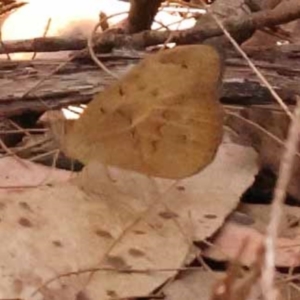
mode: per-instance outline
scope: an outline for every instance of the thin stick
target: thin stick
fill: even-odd
[[[95,26],[90,35],[88,39],[87,47],[90,55],[93,60],[96,64],[98,66],[105,72],[111,76],[116,79],[119,79],[119,77],[108,69],[99,59],[96,55],[93,48],[94,47],[93,40],[96,33],[98,29],[104,22],[108,20],[109,17],[104,17],[106,18],[100,19],[100,20]],[[122,12],[114,15],[115,16],[124,14],[129,12],[127,10],[126,12]]]
[[[47,35],[48,31],[49,31],[52,20],[51,16],[48,20],[44,30],[43,37],[44,39]],[[31,59],[32,60],[34,60],[37,54],[36,50],[33,54],[33,55]]]
[[[26,168],[28,168],[25,162],[20,158],[8,147],[6,145],[0,137],[0,147],[5,151],[7,155],[12,156],[23,166]]]
[[[56,149],[49,151],[45,153],[42,153],[31,158],[29,158],[29,161],[36,161],[42,158],[55,154],[57,154],[58,151],[59,153],[59,149]]]
[[[75,275],[79,275],[100,272],[111,272],[115,273],[138,274],[142,274],[161,273],[165,273],[183,271],[203,271],[203,267],[191,267],[169,268],[150,268],[138,269],[122,268],[104,267],[101,267],[97,268],[89,268],[76,271],[72,271],[67,273],[61,274],[55,277],[49,279],[45,282],[35,291],[30,296],[34,297],[42,288],[47,286],[51,283],[57,280]]]
[[[293,116],[291,112],[288,107],[281,98],[261,72],[258,69],[248,56],[240,47],[236,41],[235,41],[227,30],[219,19],[213,14],[211,14],[215,21],[220,27],[223,31],[225,35],[229,40],[235,48],[247,62],[256,75],[267,88],[270,92],[274,98],[290,118],[292,119]],[[209,8],[208,11],[210,11]]]
[[[12,120],[8,119],[8,120],[13,127],[17,129],[15,130],[18,130],[24,133],[25,135],[30,137],[31,136],[29,132],[28,133],[27,129],[22,128],[22,127]]]
[[[299,137],[300,119],[300,99],[298,96],[297,103],[289,130],[288,136],[285,147],[285,150],[282,157],[279,170],[279,174],[274,193],[274,197],[271,208],[271,218],[267,229],[265,243],[266,252],[265,255],[264,267],[262,271],[262,291],[266,300],[272,300],[276,299],[277,292],[276,291],[274,282],[275,278],[275,244],[278,236],[278,232],[282,216],[283,205],[286,194],[287,187],[291,177],[294,160],[296,154]]]
[[[45,144],[47,142],[51,141],[51,139],[47,137],[47,138],[44,139],[40,141],[33,143],[30,145],[20,147],[16,148],[15,147],[13,152],[11,149],[7,149],[9,150],[5,152],[8,153],[0,157],[0,159],[4,158],[8,156],[11,156],[18,157],[15,155],[25,150],[31,149],[37,146],[39,146]],[[1,139],[0,138],[0,142],[1,144]],[[4,146],[6,146],[5,143]],[[3,141],[2,142],[3,144]]]
[[[283,148],[285,145],[284,141],[279,138],[271,132],[267,130],[263,127],[257,123],[245,118],[242,116],[236,113],[225,110],[226,114],[237,118],[250,125],[257,129],[270,138]],[[297,158],[299,158],[300,160],[300,152],[297,151],[296,154]],[[231,130],[235,131],[231,128]]]
[[[3,134],[14,134],[23,133],[27,135],[26,132],[29,133],[44,133],[48,131],[48,129],[44,128],[39,128],[41,129],[35,128],[30,129],[26,128],[27,129],[23,128],[19,128],[21,129],[9,130],[0,130],[0,135]]]

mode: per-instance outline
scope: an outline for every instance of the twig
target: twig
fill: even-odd
[[[27,166],[21,158],[20,158],[8,147],[6,145],[1,138],[0,136],[0,146],[7,154],[8,155],[13,156],[20,164],[26,168],[28,168]],[[0,157],[1,159],[3,156]]]
[[[19,128],[21,129],[9,130],[0,130],[0,135],[3,134],[12,134],[25,133],[23,134],[30,133],[28,134],[33,133],[44,133],[48,131],[48,129],[44,128],[35,128],[27,129],[29,128],[23,129],[25,128]]]
[[[266,233],[265,247],[266,247],[264,266],[262,273],[262,288],[263,294],[266,300],[272,300],[276,299],[276,292],[274,283],[275,277],[275,244],[278,236],[278,232],[282,216],[283,204],[286,194],[287,187],[291,177],[294,159],[296,154],[299,137],[300,119],[300,99],[298,96],[297,103],[289,130],[288,136],[285,147],[285,151],[282,157],[279,170],[279,174],[274,193],[274,197],[271,208],[271,218]]]
[[[91,57],[96,64],[98,66],[105,72],[111,76],[116,79],[119,79],[119,77],[108,69],[99,59],[96,55],[93,48],[94,47],[93,40],[96,33],[99,27],[106,22],[107,22],[108,19],[118,15],[127,14],[128,12],[127,10],[126,12],[122,12],[109,16],[103,17],[105,18],[100,18],[99,22],[96,24],[90,35],[88,39],[87,46],[89,53]]]
[[[19,132],[23,132],[26,136],[31,136],[29,132],[28,133],[27,129],[25,129],[18,125],[17,123],[10,119],[8,119],[8,120],[12,126],[16,128]]]
[[[265,128],[258,124],[250,120],[245,118],[237,113],[226,111],[226,114],[237,118],[250,125],[257,129],[267,136],[273,140],[279,145],[282,147],[285,147],[285,142],[279,138],[271,132],[265,129]],[[296,155],[300,160],[300,154],[297,150]]]
[[[282,1],[282,3],[272,10],[268,10],[250,14],[241,19],[230,17],[224,21],[225,26],[233,33],[244,31],[261,29],[265,27],[278,25],[293,21],[300,17],[300,1]],[[140,48],[161,44],[163,44],[170,34],[166,31],[152,31],[150,30],[129,35],[123,34],[116,34],[103,37],[97,46],[101,49],[108,46],[113,47],[122,47],[130,42],[132,46]],[[7,52],[27,52],[31,49],[34,51],[47,51],[50,42],[52,45],[52,51],[67,50],[79,50],[86,49],[86,40],[78,38],[73,43],[66,39],[54,37],[56,38],[44,38],[22,41],[17,41],[6,43]],[[185,30],[173,31],[176,35],[173,40],[178,44],[189,44],[202,42],[211,37],[223,36],[224,32],[217,25],[206,27],[196,27]],[[0,46],[0,53],[4,52]]]
[[[169,36],[167,39],[166,39],[164,43],[164,47],[162,48],[166,48],[167,44],[171,42],[174,36],[174,34],[171,30]],[[180,25],[184,19],[183,17],[177,24],[177,30],[178,30]],[[190,8],[191,7],[187,7],[188,12],[189,12]]]
[[[59,149],[55,149],[50,151],[49,151],[45,153],[40,154],[30,158],[29,161],[35,161],[40,159],[54,154],[55,154],[56,156],[59,151]]]
[[[15,150],[13,152],[11,149],[7,149],[10,150],[5,152],[8,154],[1,156],[0,155],[0,159],[10,156],[18,157],[15,155],[25,150],[27,150],[37,146],[42,145],[47,142],[52,140],[50,138],[46,137],[46,138],[40,141],[33,143],[30,145],[19,147]],[[0,142],[1,144],[1,140],[0,138]],[[6,146],[5,143],[4,145]]]
[[[51,16],[48,20],[44,30],[43,37],[44,39],[47,35],[48,31],[49,31],[52,20]],[[33,54],[32,58],[30,59],[33,60],[34,60],[36,56],[37,52],[35,51]]]
[[[293,287],[296,291],[297,290],[298,293],[300,293],[300,287],[294,283],[292,281],[291,283],[290,281],[289,286]]]
[[[275,99],[290,118],[292,118],[292,114],[287,106],[278,94],[263,75],[258,69],[255,65],[250,59],[247,54],[243,51],[239,45],[234,39],[224,25],[219,19],[212,11],[208,6],[207,10],[210,14],[219,27],[220,27],[224,34],[234,47],[239,54],[244,58],[249,65],[250,67],[256,75],[267,88]],[[206,4],[201,0],[204,6]]]
[[[222,29],[224,29],[224,33],[226,36],[230,41],[235,48],[242,56],[247,62],[256,75],[267,88],[275,99],[290,118],[292,118],[292,114],[287,106],[278,94],[270,84],[264,76],[258,69],[255,65],[249,58],[246,53],[242,50],[236,41],[232,38],[230,34],[223,25],[216,17],[215,20]]]
[[[100,18],[100,20],[95,26],[91,34],[88,39],[88,50],[91,57],[98,67],[111,76],[116,79],[119,79],[119,77],[108,69],[100,60],[96,55],[94,51],[94,49],[93,40],[99,27],[101,27],[103,23],[107,21],[110,18],[115,16],[125,14],[129,12],[121,12],[104,18]],[[158,21],[154,20],[154,22],[159,24],[161,27],[159,28],[164,28],[169,31],[170,31],[169,28],[162,23]],[[183,20],[179,20],[181,21],[174,22],[175,24],[180,22]],[[167,43],[167,42],[168,41],[164,42]]]
[[[191,267],[169,268],[164,268],[158,269],[160,268],[154,269],[155,268],[139,269],[122,268],[104,267],[100,267],[98,268],[89,268],[76,271],[69,272],[67,273],[61,274],[55,277],[48,280],[34,292],[31,296],[34,297],[42,288],[47,286],[53,282],[57,280],[75,275],[79,275],[100,272],[112,272],[116,273],[137,274],[144,274],[159,273],[163,273],[183,271],[203,271],[202,267]]]
[[[155,299],[165,299],[165,295],[163,294],[157,294],[159,295],[153,294],[150,294],[146,295],[135,295],[128,297],[110,297],[109,300],[123,300],[140,299],[144,299],[148,300]]]

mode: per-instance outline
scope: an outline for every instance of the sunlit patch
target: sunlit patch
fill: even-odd
[[[71,105],[66,108],[62,108],[61,110],[64,116],[67,120],[72,120],[79,119],[80,116],[83,112],[86,106],[87,105],[73,106]]]
[[[167,46],[169,48],[174,48],[176,45],[176,43],[167,43],[166,47]]]
[[[44,36],[51,37],[55,36],[67,38],[87,38],[91,33],[95,25],[99,20],[100,11],[108,16],[120,14],[108,19],[108,23],[110,27],[114,26],[126,18],[130,7],[130,3],[116,0],[88,0],[84,1],[62,0],[28,0],[26,5],[18,9],[7,18],[2,27],[2,37],[3,41],[19,40],[30,39]],[[152,26],[152,30],[180,30],[189,28],[195,26],[195,21],[194,14],[204,14],[206,10],[200,9],[182,7],[178,6],[168,6],[162,7],[156,16],[155,21]],[[59,53],[45,53],[36,55],[38,58],[63,59],[67,57],[68,52],[61,52]],[[10,55],[12,59],[32,59],[32,53],[15,53]],[[46,31],[47,23],[50,23],[48,28]]]
[[[92,0],[82,1],[62,0],[54,0],[50,1],[46,0],[29,0],[27,5],[19,9],[6,20],[2,28],[3,40],[29,39],[43,36],[46,24],[51,17],[51,25],[46,36],[66,36],[79,35],[87,36],[99,19],[99,13],[103,11],[106,15],[110,15],[128,11],[129,4],[113,0],[106,1]],[[117,16],[109,21],[111,25],[115,24],[125,18],[126,14],[122,16]]]
[[[3,41],[19,40],[30,39],[44,36],[47,24],[51,17],[51,23],[45,36],[49,37],[58,36],[68,38],[76,37],[77,38],[87,38],[98,21],[100,12],[104,12],[107,16],[122,12],[126,13],[109,19],[108,22],[111,27],[126,18],[129,7],[128,3],[115,0],[88,0],[84,1],[60,0],[27,0],[28,4],[20,8],[9,16],[4,23],[2,29],[2,37]],[[32,59],[32,53],[19,53],[10,55],[14,59]],[[60,58],[64,57],[63,53],[56,55],[48,54],[42,56],[42,58],[48,57]]]
[[[277,46],[281,46],[290,44],[290,42],[286,40],[279,40],[281,41],[277,41],[276,44]]]

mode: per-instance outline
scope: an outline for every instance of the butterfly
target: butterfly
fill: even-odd
[[[180,46],[149,55],[127,73],[123,78],[95,96],[79,119],[66,134],[64,141],[63,149],[67,155],[80,161],[85,164],[95,161],[124,169],[133,170],[151,176],[178,179],[193,175],[202,169],[212,161],[222,139],[223,115],[222,107],[219,100],[222,70],[222,64],[219,54],[213,47],[206,45],[192,45],[188,46]]]

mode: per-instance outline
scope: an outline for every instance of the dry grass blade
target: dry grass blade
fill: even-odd
[[[207,11],[223,32],[226,37],[231,43],[239,54],[243,57],[253,71],[260,80],[267,88],[270,92],[271,94],[281,107],[286,113],[290,118],[292,118],[292,114],[288,107],[281,98],[271,85],[270,85],[268,81],[255,65],[248,56],[241,48],[225,27],[222,22],[215,13],[213,13],[209,6],[202,0],[199,1],[203,4],[197,5],[193,4],[192,7],[196,7],[201,8],[205,7]],[[192,6],[180,0],[176,0],[176,2],[180,3],[183,5],[188,6]]]
[[[5,151],[7,155],[13,156],[20,164],[26,168],[27,168],[27,166],[13,151],[8,147],[6,145],[0,137],[0,147]]]
[[[45,27],[43,35],[44,39],[46,37],[51,25],[52,20],[53,19],[49,18]],[[37,52],[34,52],[32,58],[30,59],[34,60],[37,54]]]
[[[96,33],[99,27],[100,27],[107,22],[110,18],[120,15],[126,14],[129,12],[123,12],[115,14],[108,16],[103,17],[105,18],[100,18],[100,20],[95,26],[93,30],[88,39],[87,47],[90,55],[93,60],[96,64],[98,66],[105,72],[111,76],[116,79],[119,79],[117,75],[110,71],[99,59],[96,55],[93,48],[94,47],[93,40]]]

